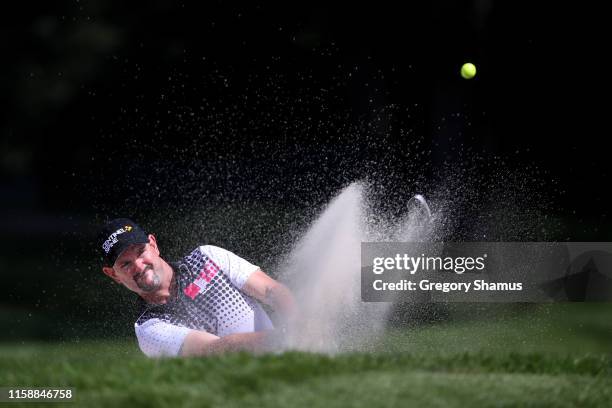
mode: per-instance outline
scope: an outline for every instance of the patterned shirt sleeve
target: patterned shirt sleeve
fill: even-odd
[[[139,345],[144,354],[150,357],[178,356],[185,338],[191,329],[171,324],[156,318],[152,318],[147,320],[141,324],[136,324],[135,329]]]
[[[210,245],[208,245],[199,247],[202,253],[218,265],[221,270],[227,274],[230,280],[238,289],[242,288],[251,274],[259,269],[259,266],[254,265],[242,258],[229,251],[222,248]]]

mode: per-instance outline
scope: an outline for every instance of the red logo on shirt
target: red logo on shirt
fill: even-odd
[[[200,291],[201,289],[199,286],[194,283],[190,283],[184,290],[184,293],[193,300]]]
[[[202,277],[208,284],[214,277],[219,272],[220,268],[211,260],[207,260],[202,271],[201,270],[200,277]]]
[[[184,290],[185,295],[189,297],[193,300],[199,294],[204,291],[206,287],[219,272],[220,268],[212,261],[209,259],[205,262],[204,266],[196,280],[188,285]]]

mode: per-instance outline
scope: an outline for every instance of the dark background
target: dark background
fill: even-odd
[[[156,233],[169,258],[205,241],[227,247],[273,271],[275,262],[332,196],[353,180],[368,180],[374,202],[393,215],[415,191],[431,195],[434,203],[457,202],[454,238],[480,239],[505,240],[610,241],[608,190],[610,180],[605,116],[608,105],[604,13],[587,5],[482,0],[468,1],[338,3],[136,2],[76,1],[15,4],[2,15],[0,186],[0,269],[7,285],[0,306],[4,338],[69,338],[130,333],[132,297],[110,284],[99,272],[95,234],[98,223],[115,216],[130,216]],[[478,75],[468,82],[458,74],[465,61],[476,63]],[[506,225],[515,213],[522,213],[521,228],[492,229],[490,225]],[[488,216],[488,227],[474,227],[482,215]]]

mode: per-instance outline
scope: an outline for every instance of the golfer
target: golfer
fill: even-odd
[[[132,220],[121,218],[110,221],[103,227],[100,244],[103,251],[103,272],[115,281],[136,293],[143,299],[143,309],[134,326],[139,346],[148,357],[205,355],[238,350],[258,351],[269,350],[282,330],[276,330],[267,314],[258,301],[271,306],[286,321],[294,314],[295,304],[294,298],[289,289],[264,273],[261,269],[227,250],[211,245],[200,246],[176,262],[168,262],[162,258],[155,236],[147,233]]]

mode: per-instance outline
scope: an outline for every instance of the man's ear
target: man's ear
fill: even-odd
[[[149,244],[155,251],[158,256],[160,255],[160,252],[158,248],[156,238],[153,234],[149,234],[148,236],[149,240]]]
[[[119,278],[117,276],[113,268],[112,267],[104,266],[102,269],[104,274],[105,274],[111,278],[116,282],[120,284],[121,284],[121,282]]]

